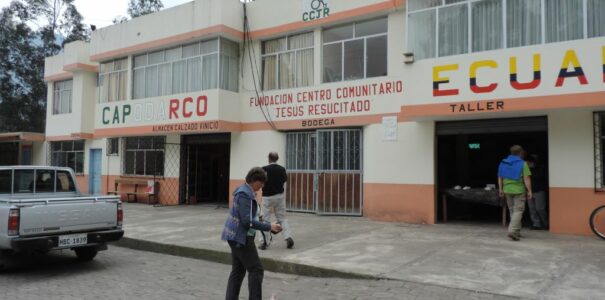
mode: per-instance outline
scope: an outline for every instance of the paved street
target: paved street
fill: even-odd
[[[71,251],[51,254],[26,261],[17,269],[0,275],[0,287],[3,299],[59,299],[63,300],[84,299],[223,299],[226,281],[230,267],[226,265],[191,259],[131,250],[118,247],[111,247],[108,251],[103,252],[91,263],[79,263]],[[480,294],[467,291],[398,281],[351,280],[314,278],[273,273],[266,273],[264,287],[265,299],[269,299],[274,292],[276,299],[446,299],[515,299],[485,294]],[[244,281],[241,299],[247,299],[247,289]]]

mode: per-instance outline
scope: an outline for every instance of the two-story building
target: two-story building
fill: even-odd
[[[589,213],[603,201],[603,119],[605,108],[605,0],[299,0],[259,0],[244,5],[236,0],[198,0],[94,31],[90,43],[77,42],[66,45],[64,53],[46,59],[45,80],[49,83],[46,139],[48,143],[46,163],[73,167],[85,189],[92,193],[131,190],[124,177],[158,181],[159,202],[166,205],[207,202],[227,204],[231,192],[243,179],[250,167],[265,164],[268,151],[277,151],[290,174],[287,186],[287,209],[321,214],[364,216],[369,219],[431,224],[444,221],[500,221],[502,210],[494,199],[497,167],[511,145],[518,144],[537,157],[545,169],[551,232],[587,235]]]

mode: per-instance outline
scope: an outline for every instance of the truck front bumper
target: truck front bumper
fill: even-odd
[[[52,235],[50,236],[45,236],[21,238],[16,238],[11,240],[11,246],[12,250],[17,252],[30,251],[46,251],[56,249],[61,249],[63,248],[58,246],[59,235]],[[116,241],[122,238],[124,233],[123,229],[114,229],[112,230],[98,231],[85,233],[87,234],[87,243],[83,245],[78,245],[77,247],[93,246],[106,244],[108,242]]]

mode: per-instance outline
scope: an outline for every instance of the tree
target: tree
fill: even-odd
[[[0,14],[0,131],[43,131],[45,120],[46,85],[43,81],[44,54],[40,49],[40,40],[38,35],[26,24],[32,20],[32,14],[23,6],[18,3],[13,3],[10,7],[4,8]]]
[[[161,0],[129,0],[127,12],[130,17],[134,18],[155,12],[160,11],[164,6]]]
[[[58,54],[65,43],[77,40],[88,40],[89,34],[82,22],[82,17],[73,4],[74,0],[15,0],[7,7],[3,8],[0,14],[0,131],[25,131],[44,132],[46,113],[47,84],[43,81],[45,57],[52,56]]]

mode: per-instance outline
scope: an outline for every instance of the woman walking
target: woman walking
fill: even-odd
[[[276,223],[271,224],[266,222],[260,222],[258,215],[258,206],[255,195],[263,186],[267,179],[267,175],[263,169],[259,167],[254,167],[248,173],[245,179],[246,183],[239,186],[234,192],[233,206],[231,208],[223,230],[221,238],[228,242],[231,249],[232,263],[232,270],[229,277],[226,294],[226,300],[235,300],[239,299],[239,294],[243,279],[248,271],[248,279],[249,299],[262,299],[262,284],[264,271],[256,249],[254,241],[256,230],[280,232],[282,227]]]

